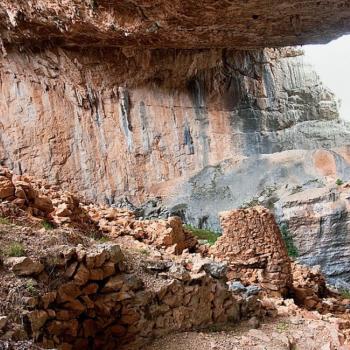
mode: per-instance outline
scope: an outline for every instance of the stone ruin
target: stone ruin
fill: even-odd
[[[29,338],[33,339],[45,348],[62,350],[85,349],[138,349],[155,337],[159,337],[170,332],[204,328],[212,324],[221,324],[229,322],[236,322],[243,318],[258,314],[260,307],[256,296],[233,295],[226,283],[225,270],[217,269],[216,262],[208,263],[207,258],[197,271],[186,271],[182,264],[160,261],[147,266],[149,271],[162,271],[163,284],[146,287],[142,279],[136,274],[128,270],[128,262],[117,244],[105,243],[88,248],[78,247],[63,247],[55,254],[35,260],[26,257],[8,258],[3,264],[19,277],[30,277],[46,285],[44,293],[27,299],[27,309],[23,316],[25,328]]]
[[[240,280],[250,283],[257,283],[271,294],[286,296],[292,284],[291,266],[287,251],[279,230],[272,213],[267,209],[263,207],[252,207],[254,208],[243,209],[226,212],[221,213],[220,217],[223,233],[214,246],[211,251],[213,255],[221,260],[226,260],[229,265],[229,269],[228,276],[230,280]]]
[[[21,278],[33,278],[41,286],[40,293],[26,300],[25,311],[22,316],[27,336],[45,347],[61,350],[85,349],[137,349],[151,340],[171,332],[205,328],[213,324],[232,322],[262,314],[260,299],[261,295],[259,285],[271,296],[292,296],[297,304],[310,309],[344,312],[346,305],[337,303],[328,304],[322,299],[329,295],[323,276],[316,268],[310,269],[291,262],[274,217],[266,208],[257,207],[221,213],[222,235],[213,247],[201,246],[192,234],[184,229],[180,218],[171,217],[166,220],[137,220],[131,211],[89,204],[83,205],[72,195],[24,176],[17,178],[5,169],[0,170],[0,212],[2,216],[18,216],[18,210],[33,215],[34,219],[45,218],[52,220],[56,225],[82,224],[87,221],[111,239],[127,236],[134,242],[138,241],[158,251],[158,261],[143,261],[143,273],[135,272],[117,244],[111,243],[86,246],[65,246],[57,249],[55,254],[48,254],[34,258],[24,257],[7,258],[3,263],[6,269]],[[239,287],[240,291],[234,289],[229,281],[243,281]],[[151,284],[146,284],[148,273],[157,275]],[[4,325],[0,331],[5,336],[9,331]]]

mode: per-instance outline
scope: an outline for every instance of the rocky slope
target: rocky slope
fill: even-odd
[[[220,337],[213,335],[211,349],[237,345],[241,348],[255,348],[259,341],[271,349],[298,347],[301,341],[308,342],[309,348],[347,349],[350,340],[349,301],[338,293],[327,289],[323,275],[315,268],[311,269],[291,262],[273,216],[266,208],[258,207],[236,210],[221,214],[224,235],[211,247],[199,243],[183,226],[179,218],[173,216],[167,220],[137,220],[132,213],[122,209],[83,203],[58,187],[27,176],[13,176],[6,168],[0,168],[0,278],[0,348],[20,350],[45,348],[63,350],[86,349],[158,349],[163,339],[147,347],[151,341],[171,333],[190,331],[194,339],[201,336],[200,331],[223,330]],[[183,337],[182,345],[192,349],[193,340]],[[208,336],[200,340],[205,349],[208,345]],[[168,337],[169,348],[173,347],[173,337]],[[291,333],[306,334],[301,339]],[[281,299],[281,293],[294,299]],[[234,336],[231,331],[234,327],[239,333]],[[274,328],[285,336],[274,334]],[[82,220],[85,226],[77,225]],[[238,324],[246,319],[242,327]]]

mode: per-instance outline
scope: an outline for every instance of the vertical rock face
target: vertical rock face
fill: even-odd
[[[123,194],[137,202],[154,195],[175,199],[180,196],[179,185],[184,184],[196,173],[234,157],[254,156],[294,149],[309,149],[335,146],[349,140],[349,128],[337,124],[337,109],[333,94],[323,87],[315,73],[303,61],[300,50],[291,49],[250,51],[214,50],[191,51],[153,50],[143,52],[116,50],[112,52],[87,50],[84,54],[73,50],[54,49],[35,52],[19,52],[8,50],[7,56],[1,59],[0,138],[1,161],[17,172],[29,172],[64,185],[85,195],[89,198],[112,203]],[[327,127],[317,123],[322,119]]]
[[[282,198],[276,203],[277,213],[280,221],[285,224],[294,242],[298,249],[299,259],[302,263],[309,265],[320,265],[329,282],[339,287],[348,289],[350,285],[350,266],[349,262],[350,252],[350,239],[349,235],[350,229],[350,212],[349,203],[350,193],[349,184],[341,186],[331,186],[302,190],[301,192],[289,195]]]
[[[169,208],[170,214],[180,215],[193,225],[219,228],[218,212],[239,206],[254,196],[268,192],[277,184],[281,186],[298,185],[321,177],[349,179],[350,149],[336,147],[350,144],[350,125],[339,121],[334,95],[322,85],[315,72],[304,61],[300,50],[293,48],[242,51],[231,49],[153,49],[92,47],[77,50],[76,45],[41,45],[30,50],[24,46],[16,49],[6,39],[0,66],[0,162],[18,173],[30,173],[78,193],[90,199],[113,204],[121,197],[127,196],[133,203],[139,204],[150,197],[160,196]]]

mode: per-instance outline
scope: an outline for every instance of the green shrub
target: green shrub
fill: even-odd
[[[340,289],[340,294],[343,298],[348,299],[350,299],[350,290],[342,289],[341,291]]]
[[[276,328],[279,333],[281,333],[286,332],[289,328],[289,324],[285,322],[281,322],[277,324]]]
[[[28,292],[33,296],[34,296],[38,295],[38,291],[36,287],[36,284],[34,280],[31,279],[27,281],[25,286]]]
[[[7,225],[11,224],[10,220],[8,218],[4,217],[0,217],[0,224]]]
[[[43,228],[46,230],[53,230],[54,228],[54,224],[51,222],[47,220],[43,220],[41,223]]]
[[[336,181],[336,185],[341,186],[343,183],[344,182],[340,179],[337,179]]]
[[[25,255],[25,251],[23,246],[22,244],[17,242],[12,242],[7,248],[6,255],[10,257],[21,257]]]
[[[109,238],[105,236],[103,236],[99,238],[96,240],[100,243],[105,243],[109,241]]]
[[[215,244],[215,243],[220,235],[218,232],[212,231],[208,229],[204,229],[196,228],[190,225],[184,225],[186,229],[199,239],[208,241],[208,244],[211,245]]]
[[[294,243],[293,240],[292,236],[291,236],[287,225],[286,224],[282,224],[280,228],[281,234],[284,241],[285,242],[288,254],[291,257],[298,257],[299,255],[297,248]]]
[[[141,249],[140,248],[139,253],[143,255],[148,256],[150,255],[150,251],[146,249]]]

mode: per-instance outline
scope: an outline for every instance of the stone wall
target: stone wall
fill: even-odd
[[[27,299],[28,310],[24,316],[24,322],[28,335],[47,348],[55,348],[60,350],[81,349],[138,349],[153,338],[175,331],[202,328],[215,323],[235,322],[245,315],[259,312],[259,305],[255,296],[246,298],[233,295],[228,289],[224,275],[212,274],[207,262],[205,268],[208,273],[200,269],[195,273],[187,272],[182,265],[162,261],[154,262],[148,269],[154,271],[163,271],[162,276],[146,287],[142,278],[128,270],[128,264],[118,246],[113,244],[102,244],[86,249],[80,247],[62,247],[57,255],[48,256],[38,261],[27,258],[8,258],[4,265],[19,277],[31,276],[45,286],[46,293]]]
[[[273,294],[287,294],[292,282],[290,261],[278,227],[273,216],[267,208],[260,207],[251,208],[231,211],[222,213],[220,217],[223,233],[214,246],[211,251],[214,255],[222,260],[228,261],[230,270],[228,273],[229,279],[238,279],[247,282],[254,283],[258,283],[266,290]]]

